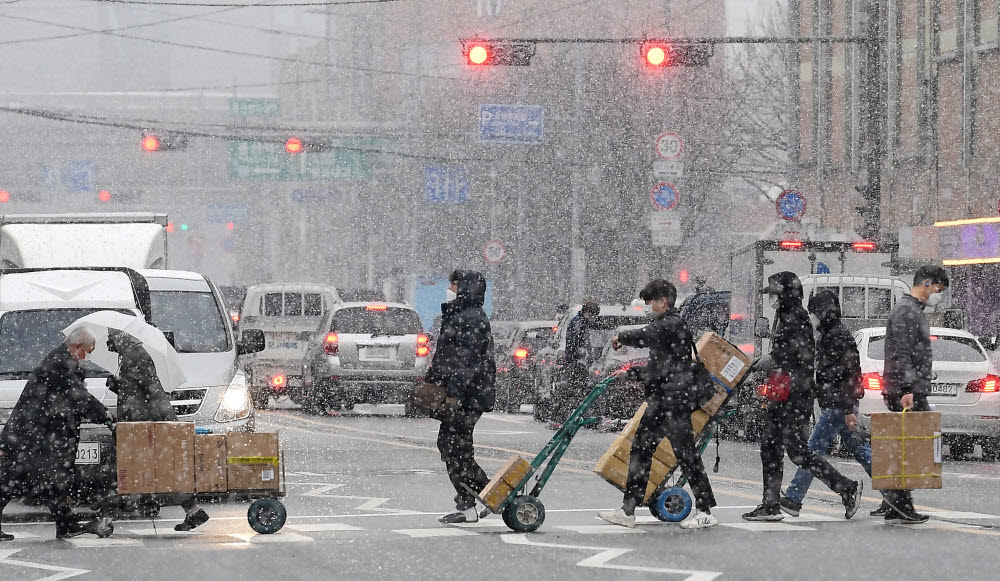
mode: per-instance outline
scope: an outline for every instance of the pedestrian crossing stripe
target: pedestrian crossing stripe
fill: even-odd
[[[392,532],[408,536],[414,538],[455,537],[460,536],[476,536],[480,533],[453,527],[443,527],[439,528],[413,529],[403,529],[393,530]]]
[[[751,532],[791,532],[816,531],[814,528],[789,524],[782,522],[756,522],[728,523],[722,522],[720,526],[728,527]]]

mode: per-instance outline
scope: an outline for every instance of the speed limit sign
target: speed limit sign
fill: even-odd
[[[659,135],[656,141],[656,152],[659,157],[666,160],[676,160],[682,157],[683,151],[683,141],[679,135],[675,133],[664,133]]]
[[[483,252],[485,260],[491,264],[497,264],[503,261],[507,255],[507,250],[504,244],[498,240],[491,240],[485,246]]]

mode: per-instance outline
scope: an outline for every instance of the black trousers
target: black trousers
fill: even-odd
[[[792,404],[778,404],[772,403],[767,411],[760,449],[764,481],[763,504],[773,508],[778,507],[783,476],[783,465],[785,452],[793,463],[807,471],[825,484],[833,491],[842,495],[852,489],[853,481],[845,477],[817,452],[811,450],[808,445],[808,430],[807,421],[811,411]]]
[[[626,507],[633,509],[642,503],[646,490],[654,452],[663,438],[669,438],[680,469],[689,482],[698,510],[708,513],[716,503],[712,489],[700,455],[696,450],[690,410],[647,411],[641,419],[634,438],[630,454],[629,472],[623,502]]]
[[[475,506],[475,497],[463,488],[462,483],[479,493],[489,484],[489,478],[474,458],[474,449],[473,434],[476,424],[481,416],[481,412],[470,412],[459,409],[446,412],[441,416],[441,424],[437,440],[437,445],[451,482],[456,491],[455,501],[457,510],[462,511]]]
[[[911,490],[883,490],[883,497],[895,510],[904,512],[908,514],[915,512],[913,505]],[[925,394],[914,394],[914,398],[913,406],[910,411],[930,411],[930,407]],[[902,412],[903,408],[900,401],[901,396],[886,396],[884,400],[889,411],[894,412]]]

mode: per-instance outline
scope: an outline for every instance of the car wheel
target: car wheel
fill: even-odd
[[[330,387],[327,382],[313,382],[313,384],[303,399],[302,405],[303,411],[312,415],[321,415],[325,414],[328,408],[328,402]]]

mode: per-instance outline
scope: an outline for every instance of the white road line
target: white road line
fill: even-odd
[[[848,522],[845,518],[806,512],[802,512],[799,517],[792,517],[788,518],[789,524],[794,523],[827,522]]]
[[[578,526],[558,526],[557,528],[581,534],[590,535],[613,534],[645,534],[646,531],[638,528],[630,528],[614,525],[580,525]]]
[[[302,532],[319,532],[360,531],[365,529],[342,523],[308,523],[306,524],[290,524],[285,526],[291,529]]]
[[[1000,516],[973,512],[967,512],[943,510],[927,510],[926,513],[933,518],[967,519],[986,519],[991,520],[995,519],[1000,520]]]
[[[815,529],[810,527],[799,526],[788,524],[781,522],[748,522],[744,523],[719,523],[722,526],[753,532],[794,532],[815,531]]]
[[[314,542],[313,538],[295,533],[280,533],[269,534],[265,535],[253,533],[246,533],[230,534],[230,536],[251,544],[274,544]]]
[[[476,529],[499,528],[507,528],[507,525],[498,519],[485,519],[472,523],[451,523],[451,526],[467,529]]]
[[[485,419],[494,420],[500,422],[522,425],[529,424],[529,418],[518,419],[499,415],[489,414],[484,414],[481,419]],[[535,420],[530,419],[531,423]],[[479,433],[478,431],[475,433]]]
[[[326,484],[322,485],[318,488],[302,494],[302,496],[321,497],[328,496],[326,493],[330,491],[344,487],[347,484],[343,483],[338,483],[336,484]]]
[[[711,581],[720,576],[721,572],[690,570],[613,564],[609,563],[613,559],[632,552],[632,549],[590,546],[567,545],[550,543],[543,543],[531,541],[527,535],[521,534],[501,535],[501,541],[509,544],[536,547],[573,550],[596,551],[596,554],[577,563],[576,566],[593,568],[650,573],[655,573],[679,575],[687,575],[684,581]]]
[[[76,538],[66,540],[77,548],[103,548],[129,546],[129,547],[144,546],[140,540],[128,538],[113,538]]]
[[[413,529],[403,529],[393,530],[393,532],[415,538],[453,537],[464,536],[477,536],[478,533],[471,531],[458,528],[449,527],[445,528]]]
[[[200,536],[204,533],[200,531],[176,531],[170,526],[165,528],[151,529],[128,529],[120,531],[124,534],[130,534],[141,537],[151,537],[170,538],[191,537]]]
[[[6,550],[0,551],[0,564],[3,564],[47,571],[54,572],[54,574],[35,580],[36,581],[59,581],[91,572],[90,570],[71,568],[11,559],[9,558],[20,551],[19,548],[14,550]]]
[[[15,539],[37,539],[42,538],[38,535],[30,533],[20,532],[14,531],[14,532],[9,533],[13,535]]]

